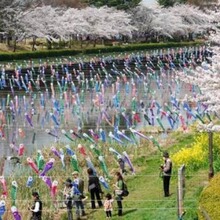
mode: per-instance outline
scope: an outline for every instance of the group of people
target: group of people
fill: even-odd
[[[114,189],[114,199],[113,200],[113,195],[111,193],[107,193],[103,202],[102,198],[103,192],[99,180],[99,178],[95,175],[93,170],[90,167],[87,171],[88,175],[88,190],[90,194],[91,204],[91,209],[96,209],[96,201],[99,208],[103,207],[107,218],[112,218],[113,204],[115,198],[117,202],[118,212],[118,216],[122,216],[122,210],[123,190],[123,186],[124,182],[122,174],[120,172],[116,172],[115,176],[117,181],[113,185]],[[77,219],[80,219],[80,216],[85,216],[86,214],[84,208],[84,203],[83,203],[86,198],[84,194],[84,181],[79,177],[79,173],[76,171],[72,172],[73,178],[73,182],[69,177],[66,181],[65,186],[63,193],[65,199],[65,203],[67,208],[68,220],[73,220],[72,209],[75,203],[76,215]]]
[[[99,207],[100,208],[104,207],[105,214],[107,219],[111,219],[112,215],[114,198],[117,201],[117,206],[118,216],[122,216],[123,212],[122,199],[123,201],[123,191],[125,183],[123,179],[123,175],[124,167],[121,167],[122,172],[116,172],[115,175],[116,181],[113,185],[114,189],[114,197],[111,193],[107,193],[103,202],[102,199],[103,192],[98,178],[90,167],[87,171],[88,175],[88,190],[90,194],[91,202],[91,209],[96,209],[96,199]],[[84,207],[84,201],[86,198],[84,194],[84,181],[79,177],[79,173],[76,171],[72,172],[73,180],[69,178],[66,180],[65,185],[63,192],[65,204],[67,209],[68,220],[73,220],[72,208],[75,205],[77,219],[80,219],[80,216],[84,216],[86,215]],[[160,166],[161,172],[162,172],[164,196],[169,198],[170,194],[169,188],[170,186],[170,180],[172,172],[172,162],[167,151],[163,153],[164,164]],[[29,207],[29,210],[32,211],[32,215],[31,220],[41,220],[42,212],[42,203],[37,192],[33,192],[32,195],[34,199],[34,203],[33,206]]]
[[[76,215],[77,219],[80,219],[80,216],[85,216],[86,214],[84,208],[83,198],[84,199],[85,199],[84,192],[84,181],[79,177],[79,173],[76,171],[75,170],[72,174],[73,178],[73,181],[69,178],[66,180],[65,185],[63,192],[65,204],[67,209],[68,220],[72,220],[73,218],[72,210],[73,206],[74,205],[75,205],[76,211]]]

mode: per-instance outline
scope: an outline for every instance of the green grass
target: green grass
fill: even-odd
[[[124,215],[121,219],[130,220],[173,220],[177,219],[177,168],[174,164],[174,171],[171,180],[170,192],[173,194],[167,198],[163,198],[162,180],[159,174],[159,167],[162,162],[161,153],[147,142],[143,142],[138,148],[128,147],[126,149],[136,169],[136,175],[127,174],[125,178],[130,193],[128,197],[125,197],[123,201]],[[19,210],[22,210],[22,214],[28,216],[28,212],[26,208],[27,204],[31,199],[30,192],[34,189],[38,190],[44,202],[44,220],[66,220],[66,210],[59,210],[59,214],[54,214],[54,209],[51,203],[48,189],[44,183],[40,179],[36,177],[36,181],[34,185],[31,189],[25,187],[26,183],[26,177],[21,176],[17,178],[24,173],[27,175],[33,175],[33,171],[27,172],[21,169],[20,172],[15,173],[10,177],[17,180],[19,184],[17,200],[20,200],[17,202]],[[205,168],[194,173],[186,171],[186,188],[184,200],[184,208],[186,212],[184,220],[197,220],[198,202],[200,193],[208,180],[208,168]],[[167,149],[169,152],[176,151],[182,147],[186,146],[192,142],[193,134],[186,134],[175,132],[165,139],[162,146],[163,150]],[[66,170],[61,169],[61,163],[57,159],[54,169],[47,174],[52,177],[52,180],[56,179],[59,183],[59,191],[62,191],[63,187],[63,183],[67,177],[71,177],[72,168],[69,164]],[[90,202],[88,198],[86,205],[87,219],[92,220],[102,220],[106,217],[103,209],[97,209],[95,212],[90,209]],[[112,176],[118,167],[117,163],[113,156],[106,150],[106,160],[109,171]],[[84,159],[78,155],[81,169],[81,176],[83,176],[85,180],[85,192],[87,192],[87,178]],[[43,153],[46,160],[54,156],[46,149]],[[115,201],[114,205],[113,220],[119,219],[117,216],[117,205]],[[125,151],[125,148],[113,144],[112,147],[121,151]],[[114,177],[109,181],[110,187],[114,182]],[[97,168],[98,166],[97,161],[93,157],[93,161]],[[88,150],[88,143],[81,143]],[[72,146],[73,150],[77,144],[76,142]],[[110,146],[102,145],[103,149]],[[8,220],[11,218],[7,217],[6,219]]]
[[[124,214],[123,219],[154,220],[162,220],[167,219],[172,220],[177,219],[177,177],[173,175],[171,182],[171,190],[172,196],[168,198],[163,198],[162,184],[162,180],[159,176],[159,171],[158,166],[160,163],[160,155],[151,155],[143,164],[144,169],[139,173],[135,176],[129,177],[127,181],[130,192],[129,196],[124,199]],[[197,219],[197,215],[198,199],[201,191],[203,187],[203,180],[207,178],[207,174],[202,171],[192,176],[186,180],[186,192],[184,201],[184,205],[186,213],[183,219],[188,220]],[[93,215],[91,219],[95,219],[100,220],[104,218],[104,214],[103,210],[98,210]],[[114,215],[113,219],[118,219],[117,215],[117,208],[115,203]]]
[[[152,152],[148,153],[146,145],[146,152],[142,150],[138,157],[134,159],[135,166],[139,168],[139,172],[134,176],[129,175],[125,177],[130,193],[128,197],[124,198],[123,203],[124,211],[124,215],[122,219],[133,220],[131,219],[144,220],[162,220],[166,219],[173,220],[178,219],[177,214],[177,168],[175,168],[173,176],[172,176],[170,189],[171,189],[172,196],[168,198],[163,198],[162,181],[159,175],[159,166],[162,161],[160,152]],[[186,212],[183,219],[186,220],[194,220],[198,219],[197,213],[198,209],[198,202],[200,194],[203,188],[207,183],[208,176],[207,171],[209,169],[204,169],[192,174],[190,171],[190,177],[186,169],[186,186],[184,200],[184,209]],[[192,143],[193,138],[193,134],[183,134],[176,132],[178,133],[173,134],[168,138],[167,143],[173,141],[172,145],[168,147],[168,151],[173,151]],[[105,212],[101,209],[99,209],[94,212],[90,213],[88,209],[89,214],[88,219],[100,220],[105,218]],[[114,213],[112,219],[118,219],[117,214],[117,206],[115,201]]]

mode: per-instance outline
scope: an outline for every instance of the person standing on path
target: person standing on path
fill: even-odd
[[[165,197],[169,197],[170,195],[169,186],[170,188],[170,180],[172,172],[172,162],[170,158],[169,159],[169,154],[168,152],[164,152],[163,155],[164,164],[161,167],[162,172],[163,184],[164,195]]]

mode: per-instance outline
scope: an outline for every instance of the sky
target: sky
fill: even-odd
[[[146,5],[150,5],[148,6],[155,5],[156,4],[156,0],[143,0],[143,3]]]

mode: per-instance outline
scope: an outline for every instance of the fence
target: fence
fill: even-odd
[[[182,219],[185,214],[184,207],[184,201],[183,201],[185,193],[185,165],[182,165],[178,170],[178,179],[177,196],[178,212],[178,219],[181,220],[182,220]]]

